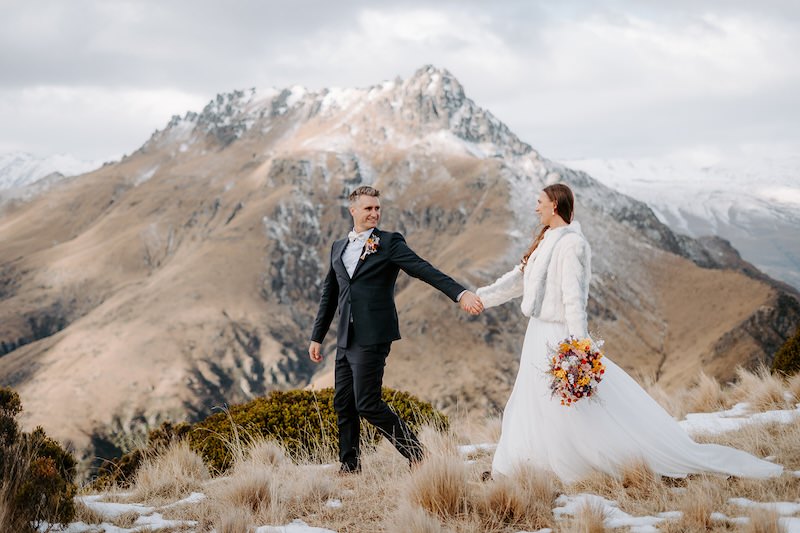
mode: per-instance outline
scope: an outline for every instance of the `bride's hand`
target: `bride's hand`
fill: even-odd
[[[465,311],[473,315],[477,315],[481,313],[484,309],[483,303],[479,297],[474,293],[470,291],[466,291],[463,295],[459,302],[460,307]]]

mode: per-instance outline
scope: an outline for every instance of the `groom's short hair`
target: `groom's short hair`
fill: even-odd
[[[350,193],[349,197],[348,197],[351,204],[356,202],[360,196],[370,196],[378,198],[380,197],[380,191],[372,187],[368,186],[361,186],[356,189]]]

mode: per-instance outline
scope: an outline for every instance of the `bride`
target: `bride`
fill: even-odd
[[[706,472],[757,478],[781,475],[782,467],[733,448],[694,442],[675,420],[648,395],[638,384],[609,358],[604,357],[606,371],[594,397],[567,407],[551,397],[548,375],[548,348],[571,335],[581,339],[588,337],[586,308],[589,287],[591,251],[578,222],[573,221],[574,194],[565,184],[555,184],[544,188],[539,196],[536,210],[543,227],[520,263],[492,284],[476,291],[486,309],[522,295],[521,312],[530,318],[524,340],[517,379],[503,414],[501,435],[492,465],[493,474],[509,475],[519,464],[550,470],[566,483],[579,480],[596,470],[616,476],[622,466],[641,459],[657,474],[672,477],[683,477],[691,473]]]

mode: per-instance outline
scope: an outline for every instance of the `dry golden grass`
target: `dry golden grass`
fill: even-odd
[[[221,514],[214,525],[215,531],[219,533],[250,533],[255,525],[252,521],[251,514],[241,508],[234,507],[225,509]]]
[[[145,460],[135,476],[130,496],[131,500],[145,503],[158,504],[166,502],[173,502],[186,496],[192,491],[197,490],[202,486],[202,482],[210,477],[209,472],[201,457],[195,452],[190,449],[188,443],[180,442],[171,445],[164,450]]]
[[[780,525],[779,516],[776,512],[764,509],[754,508],[748,514],[749,521],[742,530],[748,533],[782,533],[786,530]]]
[[[754,411],[762,411],[772,409],[781,409],[792,407],[792,403],[788,401],[784,393],[786,389],[786,381],[780,376],[771,374],[768,368],[761,366],[754,372],[748,371],[742,368],[737,369],[737,380],[732,389],[730,395],[731,399],[736,402],[748,402]]]
[[[664,486],[660,477],[651,470],[644,460],[630,462],[622,467],[620,473],[620,483],[629,497],[638,500],[645,500],[650,499],[663,490]]]
[[[787,390],[792,396],[794,402],[800,402],[800,372],[799,372],[788,379],[787,386]]]
[[[250,470],[242,469],[228,478],[226,483],[218,485],[211,493],[211,497],[221,504],[222,508],[236,508],[244,510],[256,521],[263,523],[274,523],[283,518],[285,514],[281,505],[278,485],[272,472],[264,469],[254,469]]]
[[[720,478],[715,479],[700,479],[694,483],[690,483],[680,499],[678,508],[683,514],[678,523],[686,531],[704,531],[710,529],[714,524],[711,515],[725,504],[720,485]]]
[[[245,452],[245,460],[237,462],[237,466],[241,464],[247,464],[248,467],[262,466],[263,467],[271,467],[286,466],[292,462],[287,455],[285,449],[279,444],[273,440],[259,439],[254,439]]]
[[[552,511],[557,494],[557,484],[548,472],[540,472],[528,467],[520,467],[510,477],[502,476],[486,484],[483,490],[470,499],[475,502],[472,506],[486,531],[492,531],[508,527],[527,530],[535,530],[554,527],[555,519]]]
[[[714,378],[701,371],[698,376],[696,383],[689,393],[684,396],[685,399],[682,408],[684,414],[690,412],[711,412],[720,410],[727,406],[726,396],[719,382]]]
[[[484,419],[481,424],[465,419],[453,422],[454,430],[448,435],[425,428],[419,433],[428,457],[413,470],[385,439],[374,447],[366,447],[362,457],[363,471],[360,475],[338,476],[336,467],[318,464],[332,459],[329,450],[321,450],[321,457],[289,458],[281,447],[270,441],[257,440],[241,445],[233,466],[224,478],[198,479],[196,490],[209,496],[203,501],[158,510],[168,519],[198,521],[197,531],[252,531],[256,525],[282,525],[299,518],[311,525],[345,533],[407,532],[412,533],[512,533],[550,528],[555,532],[602,531],[602,510],[586,507],[576,516],[557,521],[552,513],[558,494],[593,493],[616,502],[621,510],[633,516],[654,516],[663,511],[682,511],[682,518],[663,521],[657,529],[670,533],[693,531],[740,531],[743,526],[732,521],[711,520],[711,513],[719,512],[729,517],[752,516],[748,531],[778,531],[776,516],[736,506],[730,498],[743,497],[759,502],[800,501],[800,482],[790,471],[777,478],[761,480],[695,475],[676,480],[658,477],[641,460],[621,467],[618,477],[595,473],[578,483],[564,485],[547,473],[521,467],[514,475],[481,482],[480,473],[491,468],[492,452],[479,451],[466,457],[459,454],[457,444],[488,442],[499,426],[497,419]],[[790,470],[800,470],[800,420],[789,424],[752,425],[725,434],[696,437],[700,441],[729,445],[775,461]],[[776,406],[777,384],[771,377],[754,374],[732,387],[720,388],[723,397],[717,398],[713,380],[699,379],[697,389],[705,390],[705,400],[695,399],[695,406],[730,405],[735,401],[767,397],[758,406]],[[185,455],[161,455],[152,462],[174,461],[176,466],[160,466],[159,473],[192,470],[178,465],[187,463]],[[325,505],[332,497],[341,501],[341,507]],[[781,395],[793,385],[789,382],[781,382]],[[113,493],[109,499],[134,499]],[[187,492],[175,490],[174,501]]]
[[[469,413],[460,413],[451,417],[452,435],[458,442],[478,444],[483,443],[497,443],[499,439],[501,431],[502,423],[500,416],[492,416],[480,417],[470,416]]]
[[[109,521],[120,528],[130,529],[141,515],[135,511],[129,511],[119,515],[112,520]]]
[[[602,533],[606,531],[604,524],[605,515],[603,507],[597,504],[588,502],[584,502],[573,522],[571,530],[577,533]]]
[[[22,485],[30,476],[33,454],[29,445],[18,441],[9,446],[0,448],[3,455],[0,464],[0,499],[0,531],[16,531],[21,529],[30,517],[23,516],[15,499]]]
[[[75,514],[74,521],[81,522],[88,524],[102,524],[105,520],[104,516],[79,500],[76,500],[75,505]]]
[[[396,511],[389,516],[384,526],[387,533],[446,533],[439,519],[438,519],[419,507],[414,506],[407,504],[403,504]]]
[[[460,457],[451,454],[441,455],[430,455],[419,465],[415,469],[408,482],[407,495],[407,500],[427,511],[444,519],[468,514],[468,500],[467,496],[468,474],[464,461]]]

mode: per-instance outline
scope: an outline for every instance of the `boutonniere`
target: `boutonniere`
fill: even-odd
[[[360,257],[360,260],[364,260],[367,256],[376,252],[378,248],[380,239],[379,237],[373,234],[368,239],[365,244],[363,253]]]

